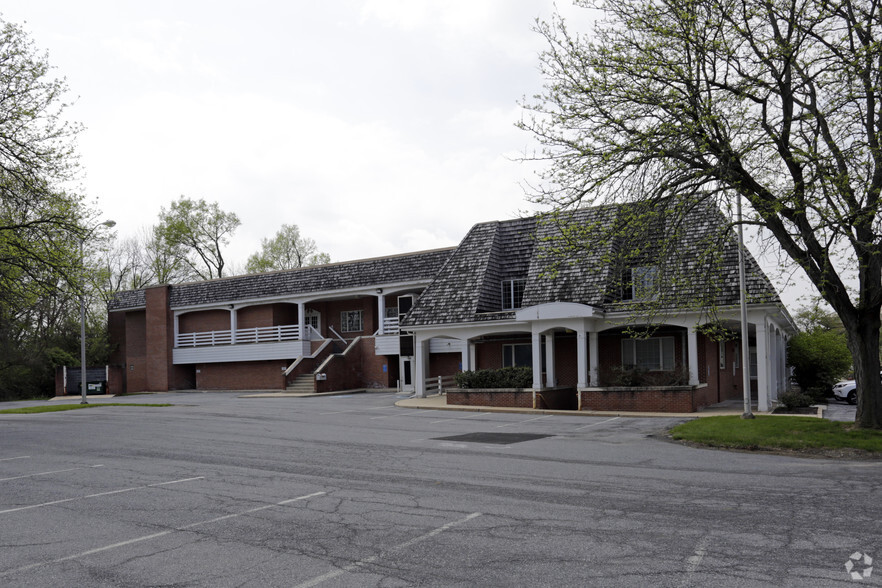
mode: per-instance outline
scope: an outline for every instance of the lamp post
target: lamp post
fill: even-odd
[[[80,310],[81,332],[81,404],[88,404],[87,399],[86,351],[85,301],[85,289],[81,283],[80,294]],[[80,261],[85,268],[85,257],[84,246],[85,242],[98,227],[105,226],[111,229],[116,223],[112,220],[107,220],[92,227],[83,237],[80,241]]]
[[[746,285],[744,255],[743,251],[744,247],[741,200],[741,195],[737,194],[738,236],[738,256],[740,291],[741,338],[742,352],[742,378],[744,409],[741,419],[754,419],[751,409],[750,372],[749,338],[746,302]]]

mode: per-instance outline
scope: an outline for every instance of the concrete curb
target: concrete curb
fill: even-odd
[[[714,416],[735,415],[741,415],[742,411],[722,410],[713,410],[688,413],[669,413],[614,411],[585,411],[540,409],[505,407],[450,405],[446,404],[446,396],[434,395],[423,398],[413,398],[403,399],[395,403],[397,407],[430,410],[442,410],[466,412],[488,412],[578,416],[595,417],[599,416],[635,418],[698,418]],[[770,413],[753,412],[754,414],[769,415]],[[774,415],[778,416],[791,416],[789,415]]]

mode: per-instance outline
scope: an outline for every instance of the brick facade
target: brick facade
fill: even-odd
[[[474,406],[508,407],[527,408],[533,408],[533,394],[532,390],[511,389],[481,390],[449,389],[447,393],[447,404],[455,405]]]
[[[712,392],[706,387],[677,386],[675,387],[643,388],[609,388],[585,390],[581,391],[581,410],[667,412],[684,413],[693,412],[716,401]]]
[[[256,362],[239,362],[208,364],[196,364],[195,369],[195,388],[202,390],[284,390],[286,385],[283,371],[287,366],[286,361],[260,361]]]

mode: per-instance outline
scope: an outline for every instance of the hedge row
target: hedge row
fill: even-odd
[[[460,388],[485,388],[489,389],[498,388],[532,388],[532,368],[528,367],[507,367],[509,368],[479,370],[462,372],[455,375],[456,386]]]

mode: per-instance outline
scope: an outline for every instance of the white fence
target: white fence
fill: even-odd
[[[228,345],[232,344],[265,343],[298,340],[300,336],[298,325],[283,325],[279,326],[259,327],[235,330],[235,342],[231,330],[188,333],[177,333],[175,340],[175,347],[190,347]]]
[[[384,334],[394,335],[399,333],[399,319],[396,315],[395,317],[386,317],[383,322]]]

